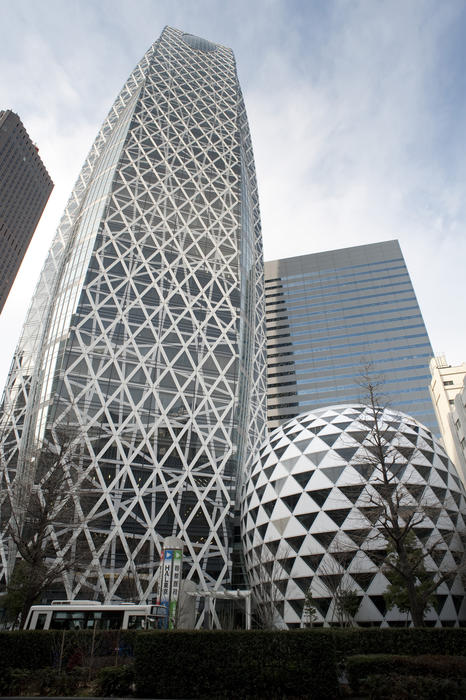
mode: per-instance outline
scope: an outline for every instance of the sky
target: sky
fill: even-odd
[[[466,2],[460,0],[187,0],[0,0],[0,107],[17,111],[55,182],[54,189],[0,319],[0,389],[4,385],[16,343],[46,255],[67,200],[90,146],[122,85],[138,61],[167,24],[233,48],[249,119],[257,170],[266,260],[392,239],[399,239],[436,355],[445,353],[450,364],[465,362],[466,236],[466,157]]]

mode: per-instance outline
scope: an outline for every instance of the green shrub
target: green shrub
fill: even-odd
[[[314,699],[336,697],[337,693],[336,669],[332,635],[322,630],[293,630],[289,631],[184,631],[143,633],[137,637],[135,655],[135,672],[137,695],[141,697],[240,698],[282,698],[303,696]]]
[[[462,700],[465,696],[466,686],[462,683],[443,678],[388,674],[390,675],[375,675],[368,677],[363,686],[363,691],[373,700],[411,700],[415,698],[419,700]]]
[[[372,654],[349,657],[347,661],[347,672],[349,683],[354,693],[359,692],[364,680],[375,675],[386,676],[390,674],[398,676],[412,676],[436,678],[459,681],[466,678],[466,657],[424,655],[416,656],[405,656],[385,654]]]
[[[130,664],[117,667],[101,668],[95,682],[95,692],[98,697],[126,697],[131,696],[134,682],[134,667],[132,664]]]
[[[17,669],[7,668],[0,675],[0,690],[3,695],[22,695],[30,683],[31,675],[31,671],[27,669]]]
[[[351,629],[335,629],[331,631],[334,636],[337,659],[343,659],[356,654],[405,654],[466,655],[466,628],[373,628],[369,629],[359,628]]]
[[[53,665],[54,641],[54,632],[40,631],[0,631],[0,674],[7,668],[24,669],[36,669]]]
[[[76,668],[83,667],[95,669],[115,664],[116,657],[132,657],[134,653],[134,642],[139,632],[131,630],[97,631],[94,635],[92,630],[66,631],[48,630],[50,631],[16,631],[0,632],[0,695],[7,692],[4,688],[8,669],[17,669],[34,670],[42,668],[53,667],[68,674]]]
[[[42,669],[8,669],[1,674],[0,687],[0,692],[4,695],[30,695],[53,696],[62,696],[73,695],[85,677],[86,669],[77,669],[70,673],[59,673],[56,669],[50,668]]]

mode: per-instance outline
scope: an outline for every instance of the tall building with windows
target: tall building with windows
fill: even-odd
[[[430,369],[432,377],[429,389],[433,405],[440,429],[445,448],[450,458],[455,465],[466,486],[466,390],[465,386],[466,378],[466,363],[454,366],[449,365],[444,355],[430,359]]]
[[[461,391],[455,396],[454,403],[453,412],[454,438],[456,447],[457,461],[456,467],[466,487],[466,375],[463,380],[463,385]]]
[[[31,140],[19,117],[10,110],[0,110],[0,313],[3,308],[27,249],[52,190],[53,183],[38,153],[38,149]]]
[[[77,475],[71,493],[74,504],[73,529],[55,526],[52,536],[57,558],[70,546],[84,551],[85,569],[77,575],[65,574],[63,583],[67,597],[136,598],[149,601],[155,596],[162,539],[173,535],[184,541],[184,576],[206,589],[230,585],[238,482],[265,433],[265,337],[262,245],[253,152],[232,50],[168,27],[140,61],[119,94],[92,147],[74,189],[48,256],[13,362],[3,401],[2,436],[2,493],[14,498],[16,490],[34,483],[33,452],[39,443],[58,444],[60,431],[71,431],[79,457],[72,466]],[[13,564],[7,536],[2,541],[3,582]]]
[[[270,429],[303,412],[332,404],[358,402],[363,398],[364,392],[359,385],[362,369],[367,363],[385,381],[382,390],[388,405],[411,415],[438,434],[438,428],[429,395],[429,361],[432,352],[430,343],[405,262],[398,242],[396,240],[267,262],[265,266],[266,286],[268,388],[268,424]]]

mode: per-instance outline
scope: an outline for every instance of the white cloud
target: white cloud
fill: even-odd
[[[251,126],[259,182],[266,258],[270,259],[399,237],[435,350],[445,351],[452,362],[466,359],[464,325],[459,322],[466,290],[464,280],[465,238],[464,233],[466,167],[462,153],[466,124],[460,89],[455,90],[466,49],[457,40],[466,21],[461,0],[442,3],[426,0],[379,2],[337,0],[309,3],[278,0],[226,3],[202,1],[156,2],[149,0],[66,3],[49,0],[45,5],[21,0],[14,7],[5,3],[0,68],[2,79],[2,104],[18,111],[57,184],[0,320],[3,347],[0,368],[0,383],[6,372],[43,258],[77,174],[103,118],[129,72],[166,23],[229,45],[235,50]],[[455,74],[450,64],[450,52],[457,64]]]

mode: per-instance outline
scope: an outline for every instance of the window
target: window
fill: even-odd
[[[39,630],[43,630],[45,625],[47,614],[45,613],[40,613],[38,615],[35,629]]]
[[[83,610],[79,611],[53,611],[50,629],[89,629],[95,626],[100,629],[120,629],[123,621],[123,611],[88,611]]]
[[[454,382],[450,380],[445,380],[447,381],[443,381],[444,386],[451,386],[455,383]]]

